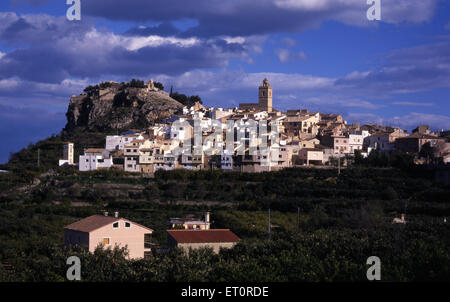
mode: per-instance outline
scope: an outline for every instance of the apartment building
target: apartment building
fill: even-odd
[[[139,159],[140,157],[140,146],[143,145],[146,140],[142,139],[137,139],[132,141],[128,144],[124,146],[124,170],[128,172],[141,172]]]

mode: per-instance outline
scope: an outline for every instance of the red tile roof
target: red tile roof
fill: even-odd
[[[209,230],[167,230],[170,236],[178,243],[204,243],[227,242],[237,242],[241,239],[228,229],[211,229]]]

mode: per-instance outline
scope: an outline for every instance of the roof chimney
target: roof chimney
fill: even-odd
[[[206,212],[205,215],[205,222],[208,223],[210,222],[210,212]]]
[[[114,212],[114,217],[117,218],[119,217],[119,212]]]
[[[104,212],[104,216],[108,216],[108,212]]]

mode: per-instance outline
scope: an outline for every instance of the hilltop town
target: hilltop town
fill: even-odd
[[[72,97],[67,115],[68,122],[63,132],[13,154],[0,176],[0,234],[0,280],[22,281],[65,280],[67,258],[76,255],[84,264],[81,278],[85,281],[317,281],[366,280],[366,256],[376,255],[383,260],[384,280],[445,280],[450,262],[448,250],[449,139],[448,131],[432,132],[428,126],[419,126],[411,132],[388,126],[348,124],[342,115],[308,111],[303,109],[280,112],[272,101],[273,91],[269,81],[265,79],[258,89],[258,103],[243,103],[237,108],[206,108],[196,96],[178,98],[179,94],[164,92],[156,82],[106,83],[85,89],[85,93]]]
[[[151,174],[158,170],[172,170],[181,168],[192,170],[218,169],[231,171],[252,172],[274,171],[293,166],[325,166],[337,161],[344,166],[355,156],[366,157],[374,150],[388,154],[395,152],[413,154],[416,163],[450,163],[450,131],[432,132],[428,126],[420,125],[410,133],[402,128],[369,124],[347,123],[341,114],[311,112],[306,109],[279,111],[273,107],[273,88],[265,77],[258,89],[258,103],[242,103],[236,108],[207,108],[199,102],[184,107],[170,98],[169,94],[157,88],[151,79],[145,86],[134,91],[135,95],[145,96],[156,94],[163,98],[168,111],[161,115],[162,122],[157,122],[144,129],[130,129],[118,135],[106,135],[104,148],[85,148],[76,163],[74,159],[74,143],[68,141],[64,146],[63,158],[59,161],[59,165],[78,165],[79,171],[89,171],[101,169],[113,169],[146,174]],[[115,93],[119,84],[112,82],[100,89],[99,93],[102,104],[116,102]],[[72,98],[71,106],[86,98],[86,94]],[[132,107],[139,106],[137,101],[131,97]],[[145,110],[140,108],[139,113]]]

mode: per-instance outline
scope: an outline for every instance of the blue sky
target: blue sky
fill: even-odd
[[[422,123],[429,124],[433,129],[450,128],[450,1],[428,0],[381,0],[381,21],[368,21],[366,17],[368,6],[365,0],[173,0],[158,1],[138,0],[82,0],[81,21],[69,21],[64,17],[68,7],[65,0],[5,0],[0,3],[0,134],[3,139],[0,148],[0,162],[6,162],[10,153],[61,130],[65,123],[65,114],[71,94],[80,94],[85,86],[106,80],[127,81],[133,77],[158,80],[180,92],[200,95],[206,105],[228,107],[257,99],[257,88],[264,77],[268,78],[274,90],[274,106],[279,110],[305,108],[316,111],[341,113],[350,122],[368,122],[400,126],[409,130]]]

